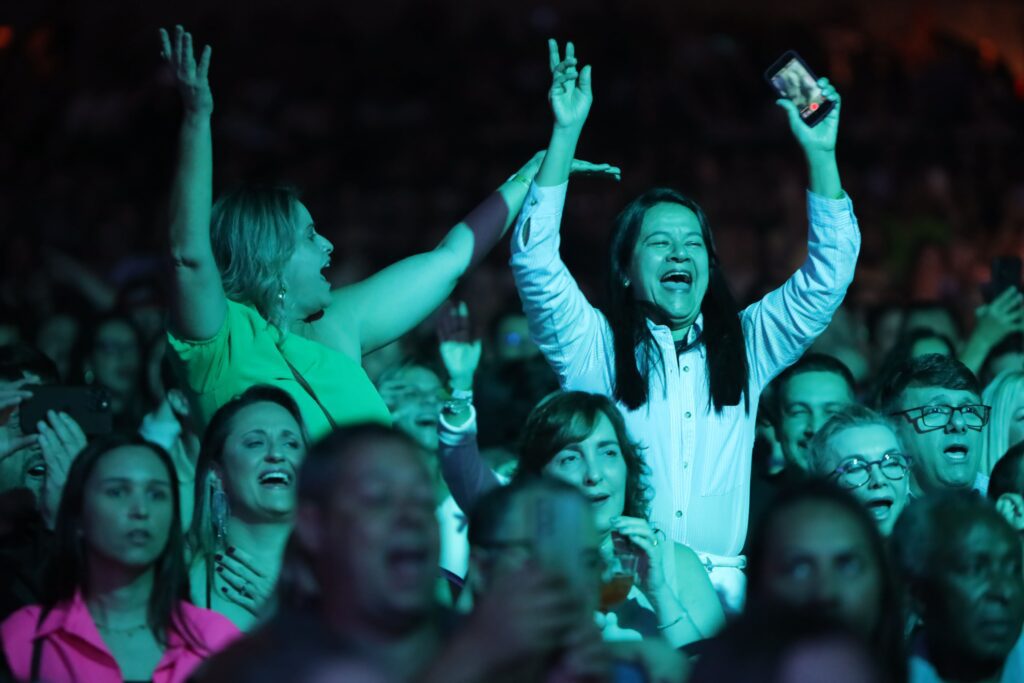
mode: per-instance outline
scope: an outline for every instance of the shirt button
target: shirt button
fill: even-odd
[[[684,460],[683,467],[685,469],[689,468],[688,467],[688,462],[685,462]]]
[[[675,517],[677,518],[681,518],[683,516],[683,512],[681,510],[677,510],[675,513]]]
[[[692,416],[691,412],[687,411],[686,413],[685,411],[685,417],[688,419],[692,417]]]
[[[685,372],[689,372],[689,366],[687,365],[688,366],[683,366],[683,371]]]

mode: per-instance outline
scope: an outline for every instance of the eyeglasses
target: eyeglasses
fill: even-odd
[[[897,412],[890,413],[891,416],[902,416],[914,425],[915,429],[920,433],[931,431],[944,428],[950,423],[954,415],[959,413],[964,424],[967,428],[980,431],[988,422],[992,407],[980,404],[972,404],[956,407],[945,405],[936,405],[919,407]]]
[[[860,456],[855,456],[849,459],[834,470],[831,476],[845,489],[854,489],[864,485],[870,481],[870,474],[872,466],[877,466],[882,474],[889,480],[896,481],[903,479],[910,467],[908,458],[902,454],[897,452],[884,453],[878,460],[868,460]]]

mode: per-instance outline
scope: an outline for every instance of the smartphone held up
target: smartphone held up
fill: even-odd
[[[825,97],[815,75],[799,55],[794,51],[790,50],[777,59],[765,73],[765,78],[778,96],[793,101],[800,113],[802,120],[810,126],[820,123],[834,107],[834,103]]]

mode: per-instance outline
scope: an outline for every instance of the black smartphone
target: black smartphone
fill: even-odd
[[[25,387],[33,396],[19,407],[21,430],[25,434],[37,433],[37,422],[47,420],[47,411],[65,412],[73,418],[88,436],[109,434],[113,428],[113,419],[109,397],[105,391],[99,388],[88,386],[31,385]]]
[[[817,82],[817,78],[800,56],[794,51],[790,50],[779,57],[765,73],[766,80],[779,96],[794,101],[804,122],[813,127],[824,119],[834,106],[833,102],[825,97],[821,88]]]
[[[1010,287],[1016,287],[1019,291],[1022,287],[1022,261],[1020,257],[1014,256],[994,257],[991,266],[990,282],[982,284],[982,292],[986,302],[991,302]]]

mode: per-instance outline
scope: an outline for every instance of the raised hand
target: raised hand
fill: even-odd
[[[42,509],[44,517],[50,523],[55,522],[63,490],[71,464],[87,444],[87,437],[76,421],[68,414],[49,410],[47,414],[47,420],[37,422],[38,440],[46,467],[46,473],[42,495]]]
[[[467,305],[463,301],[455,305],[448,304],[442,311],[438,321],[438,334],[440,341],[440,354],[453,389],[466,390],[472,389],[474,375],[479,364],[481,353],[481,340],[472,338]]]
[[[976,322],[975,334],[986,337],[994,345],[1010,334],[1024,331],[1024,295],[1015,287],[1008,287],[995,298],[990,304],[979,307],[976,311]]]
[[[175,77],[186,112],[196,115],[209,116],[213,112],[214,103],[208,80],[208,73],[212,49],[208,44],[203,48],[198,64],[195,58],[191,34],[185,31],[181,25],[177,25],[174,30],[173,42],[165,29],[159,29],[162,47],[161,56],[170,66]]]
[[[838,131],[841,105],[841,99],[837,91],[830,83],[827,78],[819,78],[817,82],[823,92],[824,97],[834,103],[832,110],[815,126],[810,126],[801,119],[799,111],[795,103],[786,98],[777,99],[776,104],[786,110],[790,126],[794,136],[808,155],[822,152],[831,153],[835,150]]]
[[[571,160],[570,174],[589,175],[605,177],[609,177],[617,181],[621,181],[621,168],[607,163],[595,163],[575,158]],[[532,183],[546,155],[546,150],[540,150],[515,174]]]
[[[549,99],[555,119],[555,127],[576,130],[582,129],[590,109],[593,100],[591,88],[591,69],[589,65],[578,71],[573,42],[567,42],[564,60],[560,57],[558,43],[553,39],[548,40],[549,55],[549,64],[552,74],[552,85],[549,91]]]

